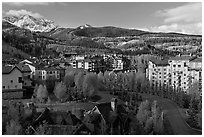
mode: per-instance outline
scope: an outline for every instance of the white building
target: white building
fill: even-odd
[[[114,59],[113,57],[113,65],[112,63],[113,70],[123,70],[123,62],[121,58],[119,58],[115,57]]]
[[[35,71],[35,79],[37,79],[46,80],[47,76],[47,74],[46,70],[42,69],[39,69]]]
[[[84,69],[89,70],[93,69],[92,68],[92,61],[89,59],[85,59],[84,62]]]
[[[188,68],[189,74],[189,86],[192,86],[190,85],[196,83],[194,82],[199,82],[199,89],[201,92],[202,86],[202,58],[197,58],[190,60]]]
[[[148,63],[148,67],[146,71],[146,75],[148,78],[150,82],[151,87],[152,86],[155,86],[156,82],[158,84],[165,85],[163,84],[168,84],[169,81],[170,67],[167,60],[160,60],[154,59],[150,59]]]
[[[172,58],[168,61],[170,65],[171,78],[171,82],[170,83],[172,87],[177,88],[181,88],[181,90],[186,91],[188,89],[189,77],[188,78],[189,74],[188,68],[190,60],[191,60],[196,57],[188,56],[177,56]]]

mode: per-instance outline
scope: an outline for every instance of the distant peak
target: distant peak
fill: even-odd
[[[32,31],[47,32],[48,32],[58,27],[53,23],[55,22],[42,18],[36,18],[30,15],[26,14],[25,15],[17,16],[8,16],[3,18],[3,20],[5,20],[14,25],[19,26],[17,27],[28,29]]]
[[[77,28],[80,28],[81,29],[93,27],[91,25],[87,24],[84,25],[82,25]]]

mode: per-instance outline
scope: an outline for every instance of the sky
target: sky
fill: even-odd
[[[28,2],[2,2],[2,16],[17,15],[17,16],[27,14],[31,15],[38,18],[45,18],[54,21],[56,25],[63,27],[73,28],[77,27],[81,25],[88,24],[94,27],[112,26],[131,29],[139,29],[148,31],[159,32],[177,32],[191,34],[202,34],[202,2],[193,3],[195,2],[131,2],[75,2]]]

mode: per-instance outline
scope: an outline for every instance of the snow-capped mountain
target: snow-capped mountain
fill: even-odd
[[[46,19],[40,18],[34,18],[33,16],[27,15],[24,15],[20,16],[14,16],[4,17],[3,20],[8,22],[19,27],[31,30],[31,31],[48,32],[58,27],[53,23],[55,22]]]
[[[92,27],[91,25],[87,24],[77,27],[81,29]]]

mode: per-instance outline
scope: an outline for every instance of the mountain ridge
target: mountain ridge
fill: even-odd
[[[48,32],[52,30],[57,28],[58,26],[55,25],[54,22],[43,18],[34,18],[33,16],[29,15],[23,15],[19,16],[7,16],[3,18],[3,20],[8,22],[13,25],[18,26],[18,27],[28,29],[35,32]]]

